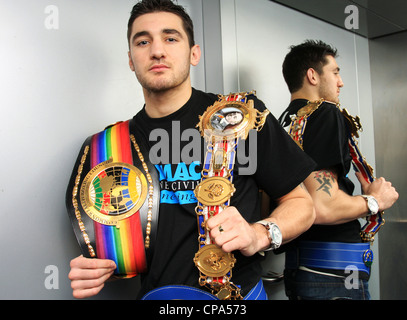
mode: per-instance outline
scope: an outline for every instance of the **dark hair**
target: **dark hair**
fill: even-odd
[[[290,47],[291,51],[286,56],[282,67],[283,75],[289,89],[290,93],[296,92],[301,88],[308,69],[311,68],[315,69],[319,75],[323,73],[323,68],[328,62],[326,57],[329,55],[335,58],[337,55],[337,49],[330,46],[322,41],[307,40],[301,44]]]
[[[183,7],[174,3],[170,0],[142,0],[135,5],[131,11],[131,15],[128,22],[128,27],[127,36],[129,44],[130,40],[132,29],[133,24],[136,18],[142,15],[150,13],[159,12],[167,12],[172,13],[180,17],[183,22],[183,26],[188,37],[190,47],[194,46],[194,34],[193,23],[189,15],[188,15]]]

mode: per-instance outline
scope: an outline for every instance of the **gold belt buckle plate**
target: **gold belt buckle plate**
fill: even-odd
[[[233,184],[226,178],[222,177],[212,177],[202,181],[201,181],[194,191],[195,195],[199,202],[207,206],[217,206],[222,204],[226,202],[232,196],[235,191]]]
[[[199,270],[201,272],[205,275],[211,277],[222,277],[228,274],[233,267],[236,261],[232,253],[227,253],[225,252],[215,244],[209,244],[211,245],[206,245],[200,248],[193,259],[195,264]]]
[[[115,225],[118,229],[120,226],[120,221],[129,217],[138,211],[146,200],[148,190],[146,177],[139,169],[130,164],[118,162],[113,162],[111,159],[101,163],[93,168],[87,175],[82,183],[80,191],[80,197],[82,206],[87,215],[93,220],[104,225]]]

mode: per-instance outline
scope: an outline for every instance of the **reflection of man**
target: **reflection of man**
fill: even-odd
[[[314,201],[317,216],[314,225],[296,241],[294,248],[287,253],[285,276],[286,292],[290,299],[331,299],[335,298],[352,299],[369,299],[368,282],[370,272],[369,261],[365,261],[369,252],[369,243],[361,243],[360,231],[361,227],[358,219],[377,213],[377,209],[370,206],[371,199],[382,211],[390,208],[397,199],[398,194],[390,183],[381,178],[368,185],[360,173],[356,174],[362,186],[362,192],[370,198],[369,202],[362,196],[352,196],[354,187],[348,176],[352,160],[348,144],[349,130],[344,117],[336,105],[339,101],[339,92],[343,84],[335,58],[337,50],[320,41],[307,41],[302,44],[292,47],[283,64],[283,73],[291,94],[291,103],[280,118],[280,122],[285,126],[291,122],[291,116],[303,113],[307,109],[312,111],[306,122],[305,130],[302,136],[302,145],[305,152],[317,162],[317,169],[305,180],[305,184]],[[345,278],[350,275],[345,269],[351,266],[357,266],[359,281],[356,289],[348,290],[345,285]]]
[[[236,260],[233,270],[233,283],[241,286],[241,295],[252,299],[258,297],[266,299],[261,281],[261,255],[255,253],[279,244],[276,238],[271,237],[267,227],[271,225],[276,232],[278,226],[284,242],[290,241],[306,230],[313,222],[314,215],[311,197],[299,185],[313,169],[314,162],[300,150],[281,127],[273,116],[269,115],[257,138],[258,150],[257,158],[265,161],[259,161],[256,173],[251,176],[245,176],[234,173],[233,184],[235,189],[230,206],[208,219],[205,226],[210,233],[210,240],[217,249],[214,253],[234,253]],[[134,135],[138,143],[148,149],[154,144],[148,138],[151,131],[158,128],[168,133],[170,149],[173,144],[181,145],[181,151],[188,141],[175,141],[171,133],[173,121],[179,121],[181,133],[196,127],[200,115],[218,100],[217,95],[204,93],[191,87],[189,68],[200,61],[200,47],[194,44],[192,21],[181,7],[168,0],[143,0],[134,6],[129,23],[129,63],[143,88],[145,106],[134,118]],[[199,247],[197,224],[197,201],[193,198],[171,197],[177,193],[170,190],[161,190],[160,213],[154,251],[146,273],[142,275],[139,297],[158,288],[160,292],[173,289],[175,285],[181,285],[187,296],[172,292],[166,299],[191,299],[193,292],[213,297],[202,285],[209,285],[213,288],[221,287],[227,276],[214,280],[209,283],[203,283],[193,259]],[[90,259],[80,256],[71,261],[70,279],[74,297],[81,298],[97,295],[116,268],[115,262],[109,259]],[[193,189],[185,190],[188,181],[200,182],[203,161],[203,154],[188,167],[185,163],[179,163],[179,154],[170,154],[169,163],[157,165],[161,181],[171,181],[177,176],[176,183],[183,195],[187,192],[193,193]],[[258,188],[265,190],[273,200],[274,210],[266,220],[265,225],[257,223],[260,219]],[[246,98],[253,100],[255,108],[265,111],[265,105],[252,94]],[[256,297],[249,295],[259,288]]]

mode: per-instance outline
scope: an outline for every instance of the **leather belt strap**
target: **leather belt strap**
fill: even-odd
[[[160,287],[153,290],[144,295],[141,300],[204,300],[220,300],[216,296],[198,288],[180,285],[170,285],[168,286]],[[267,300],[267,294],[263,285],[264,284],[261,279],[250,291],[242,300]]]
[[[363,271],[370,275],[370,268],[373,261],[373,254],[369,243],[350,243],[330,242],[300,241],[298,247],[294,250],[288,250],[286,253],[286,260],[285,264],[287,269],[296,269],[300,266],[315,268],[337,270],[345,270],[350,267],[355,267],[359,271]]]

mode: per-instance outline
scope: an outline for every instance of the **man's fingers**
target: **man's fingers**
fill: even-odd
[[[84,288],[77,289],[73,288],[73,297],[77,299],[82,299],[94,296],[98,294],[103,288],[104,287],[104,283],[102,283],[102,284],[96,287],[89,288],[83,289]]]
[[[113,274],[114,270],[115,269],[109,268],[102,268],[90,269],[76,268],[72,268],[68,276],[70,280],[86,280],[97,279],[108,276],[109,277]]]
[[[71,270],[72,268],[85,269],[114,269],[116,268],[116,264],[112,260],[106,259],[98,259],[86,258],[82,256],[80,256],[70,261],[72,262],[70,264]]]
[[[76,290],[77,289],[87,289],[92,288],[99,287],[112,276],[113,272],[112,270],[111,272],[105,273],[99,277],[95,277],[89,276],[89,278],[82,277],[82,279],[73,279],[76,281],[72,281],[71,284],[72,289]]]

